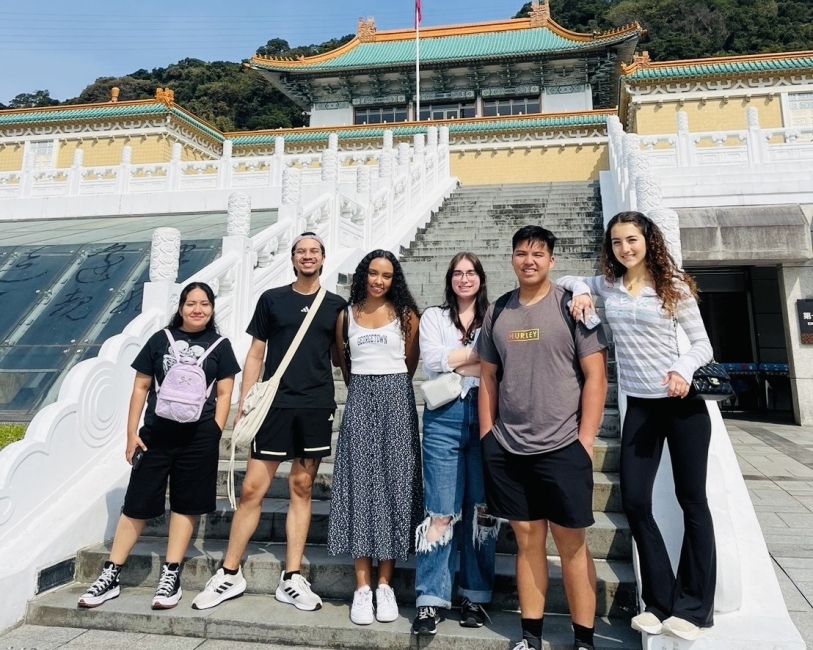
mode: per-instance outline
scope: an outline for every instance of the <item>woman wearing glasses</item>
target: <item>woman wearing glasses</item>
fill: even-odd
[[[493,586],[497,523],[486,511],[481,461],[477,405],[480,365],[474,347],[488,304],[485,273],[477,255],[463,251],[453,257],[446,273],[443,306],[427,308],[420,322],[420,346],[424,370],[429,380],[445,372],[455,372],[463,377],[461,397],[433,410],[426,408],[423,417],[423,455],[425,519],[416,529],[417,572],[416,576],[417,610],[412,629],[416,635],[433,635],[441,618],[439,608],[447,609],[451,606],[456,550],[460,550],[459,581],[462,600],[460,625],[467,627],[482,627],[487,617],[483,605],[490,602]]]

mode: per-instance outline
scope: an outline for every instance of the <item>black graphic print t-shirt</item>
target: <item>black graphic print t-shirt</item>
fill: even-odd
[[[176,429],[185,425],[160,417],[155,414],[156,394],[156,379],[161,385],[167,372],[176,362],[175,356],[170,348],[169,340],[163,329],[153,334],[131,364],[136,371],[154,377],[149,391],[143,425],[150,430]],[[202,364],[208,386],[214,381],[233,376],[241,371],[229,340],[224,338]],[[188,333],[176,328],[170,328],[179,357],[190,357],[196,360],[221,336],[212,330],[193,333]],[[217,390],[216,384],[212,389],[202,411],[201,420],[214,419]]]

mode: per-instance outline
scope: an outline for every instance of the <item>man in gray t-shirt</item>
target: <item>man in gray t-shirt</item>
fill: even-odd
[[[600,328],[591,331],[573,321],[566,304],[571,295],[551,281],[548,273],[554,264],[553,251],[556,239],[551,232],[538,226],[524,226],[513,237],[512,263],[519,284],[494,320],[494,304],[486,314],[478,342],[481,365],[479,416],[487,500],[490,514],[508,519],[518,539],[517,580],[524,639],[516,647],[540,649],[547,581],[546,538],[549,527],[559,552],[575,636],[575,648],[592,649],[596,599],[595,567],[586,544],[586,528],[592,524],[592,446],[602,420],[607,387],[606,368],[606,341]]]

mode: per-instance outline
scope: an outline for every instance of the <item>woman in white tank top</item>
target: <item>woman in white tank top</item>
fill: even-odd
[[[351,621],[360,625],[397,620],[398,608],[391,584],[396,560],[405,561],[411,548],[414,531],[423,514],[422,482],[418,423],[412,380],[418,361],[418,311],[398,261],[390,251],[376,250],[364,257],[354,273],[348,311],[340,315],[337,324],[337,347],[345,352],[341,359],[342,370],[348,391],[335,458],[328,539],[328,549],[333,554],[349,554],[355,559],[356,585],[350,615]],[[371,591],[373,559],[378,559],[377,589]]]

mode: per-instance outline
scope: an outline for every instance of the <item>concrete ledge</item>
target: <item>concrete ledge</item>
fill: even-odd
[[[715,265],[775,263],[812,260],[810,215],[797,204],[766,206],[693,208],[678,209],[684,262]]]

